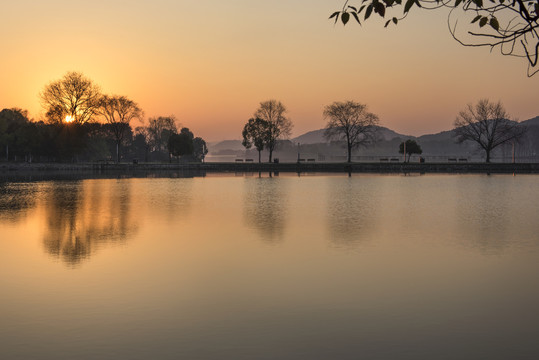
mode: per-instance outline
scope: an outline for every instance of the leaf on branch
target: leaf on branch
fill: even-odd
[[[340,12],[339,11],[335,12],[335,13],[331,15],[329,19],[332,19],[330,18],[335,17],[334,25],[335,24],[336,24],[339,19]]]
[[[375,12],[376,12],[382,17],[386,16],[385,15],[385,6],[381,3],[379,2],[374,4]]]
[[[411,8],[415,2],[415,0],[407,0],[404,8],[404,12],[405,14],[408,13],[408,12]]]
[[[482,27],[486,25],[488,21],[488,18],[486,17],[482,17],[480,21],[479,22],[479,26]]]
[[[359,10],[358,13],[358,14],[362,12],[367,5],[362,5]]]
[[[482,15],[477,15],[472,21],[471,23],[474,23],[478,21],[482,18]]]
[[[395,25],[399,24],[398,23],[398,19],[395,17],[394,16],[392,20]]]
[[[357,12],[357,8],[353,6],[349,5],[348,8],[354,10],[352,11]]]
[[[491,27],[497,31],[499,30],[499,23],[497,19],[495,18],[497,17],[493,17],[491,18],[489,23]]]
[[[463,0],[456,0],[454,7],[456,8],[457,7],[461,4],[459,3],[462,3]]]
[[[387,20],[384,26],[384,28],[385,28],[390,24],[391,20],[392,19],[388,20]]]
[[[353,12],[351,13],[357,22],[357,23],[361,25],[359,18],[356,12]]]
[[[472,1],[478,8],[482,8],[483,6],[483,0],[472,0]]]
[[[373,8],[373,6],[371,3],[369,6],[368,4],[366,11],[364,20],[367,20],[370,16],[372,12]]]
[[[345,24],[349,21],[350,15],[350,14],[346,12],[343,12],[341,16],[341,20],[344,25],[347,25]]]

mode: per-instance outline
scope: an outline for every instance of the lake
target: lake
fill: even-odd
[[[282,173],[278,176],[210,174],[204,177],[67,180],[0,182],[0,359],[490,359],[539,359],[539,188],[537,175],[351,175],[295,175]]]

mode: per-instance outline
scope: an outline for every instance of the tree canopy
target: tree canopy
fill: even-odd
[[[411,155],[416,154],[422,154],[422,150],[420,145],[414,140],[409,139],[404,142],[402,142],[399,146],[399,153],[404,154],[405,154],[405,162],[410,160]],[[408,155],[408,159],[406,161],[406,155]]]
[[[205,157],[209,151],[206,143],[205,140],[200,137],[195,137],[193,140],[193,156],[196,161],[199,161],[204,162]]]
[[[538,61],[539,51],[539,0],[376,0],[345,0],[342,9],[331,14],[330,18],[336,22],[340,20],[345,26],[352,18],[358,23],[368,20],[372,14],[377,14],[381,17],[387,19],[384,26],[395,25],[406,18],[412,9],[433,10],[443,8],[449,8],[448,23],[449,30],[454,39],[464,46],[484,46],[499,49],[503,55],[507,55],[525,58],[528,65],[528,75],[532,76],[539,71]]]
[[[249,119],[247,123],[246,123],[242,132],[243,142],[242,140],[242,145],[248,149],[250,149],[254,144],[254,146],[258,152],[259,162],[260,164],[261,160],[261,152],[264,148],[266,141],[268,132],[270,127],[268,122],[258,117]]]
[[[176,156],[192,155],[194,150],[193,140],[194,136],[192,132],[187,128],[182,128],[179,134],[174,133],[169,136],[168,141],[168,149],[171,155]]]

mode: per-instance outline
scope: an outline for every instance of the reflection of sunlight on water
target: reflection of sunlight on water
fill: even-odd
[[[131,185],[130,180],[90,180],[84,181],[50,183],[50,188],[44,189],[45,193],[44,201],[46,205],[46,226],[43,240],[45,247],[50,254],[60,258],[71,266],[79,264],[82,260],[87,258],[105,244],[121,243],[126,240],[128,236],[137,231],[137,224],[131,216]]]

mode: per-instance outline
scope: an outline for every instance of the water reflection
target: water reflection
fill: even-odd
[[[507,227],[510,219],[513,214],[508,206],[508,200],[507,192],[511,187],[509,184],[505,187],[500,187],[500,179],[485,176],[480,178],[480,182],[476,180],[473,187],[465,185],[468,179],[463,179],[463,186],[459,187],[458,195],[456,203],[456,213],[462,233],[461,240],[466,246],[470,246],[478,249],[484,253],[493,253],[498,254],[511,245],[512,237],[508,232]]]
[[[191,213],[193,197],[193,179],[189,178],[180,178],[175,180],[165,179],[153,180],[146,184],[152,188],[146,195],[148,198],[148,204],[151,208],[152,214],[168,221],[173,221],[185,219]]]
[[[131,184],[129,180],[113,180],[109,181],[81,181],[65,183],[59,182],[50,183],[51,188],[46,193],[45,204],[46,220],[43,241],[45,248],[48,253],[61,259],[72,266],[79,264],[84,259],[89,258],[91,254],[105,244],[125,242],[131,234],[137,231],[137,224],[131,216]]]
[[[279,242],[283,239],[286,227],[287,209],[287,197],[286,184],[283,182],[270,177],[268,178],[262,178],[246,179],[244,202],[243,210],[245,221],[249,227],[257,230],[260,234],[262,240],[271,243]]]
[[[36,204],[36,196],[38,192],[38,185],[35,183],[0,183],[0,222],[5,221],[13,223],[17,223],[24,218],[29,210],[35,208]]]
[[[346,179],[340,179],[336,187],[336,181],[332,181],[329,188],[327,212],[328,226],[328,238],[335,247],[353,248],[369,240],[375,225],[375,198],[372,193],[368,184],[359,185],[356,178],[348,178]]]

